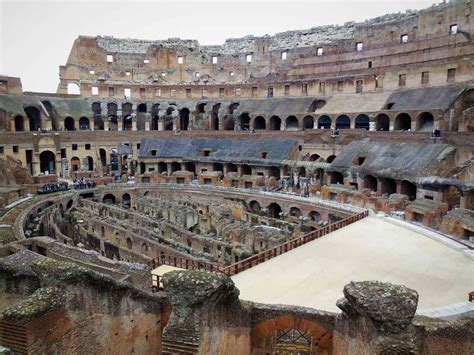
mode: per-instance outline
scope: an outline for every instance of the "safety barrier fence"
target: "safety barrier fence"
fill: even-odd
[[[287,252],[307,243],[360,220],[368,216],[368,210],[359,213],[316,230],[310,232],[272,248],[247,258],[225,267],[213,263],[202,261],[198,261],[181,257],[177,257],[164,255],[155,258],[148,263],[149,267],[153,269],[161,265],[167,265],[188,270],[196,270],[212,272],[219,272],[229,276],[232,276],[249,269],[257,265]],[[152,283],[154,288],[159,288],[161,278],[157,275],[153,275]]]

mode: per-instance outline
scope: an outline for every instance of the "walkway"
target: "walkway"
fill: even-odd
[[[351,281],[377,280],[407,285],[420,293],[419,308],[433,308],[466,301],[468,292],[474,290],[474,262],[461,253],[416,232],[374,217],[368,217],[353,224],[241,273],[232,278],[241,292],[240,298],[257,302],[306,306],[331,311],[340,311],[335,305],[337,299],[341,297],[344,285]]]

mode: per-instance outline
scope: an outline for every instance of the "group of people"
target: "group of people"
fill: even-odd
[[[81,177],[83,178],[73,180],[73,187],[75,190],[82,189],[92,188],[96,187],[96,183],[94,180],[84,179],[84,177]]]
[[[48,183],[40,187],[38,190],[39,193],[50,193],[60,191],[64,191],[69,189],[68,183],[66,182],[56,182],[54,183]]]

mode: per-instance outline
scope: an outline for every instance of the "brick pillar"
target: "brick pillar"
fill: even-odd
[[[382,194],[382,182],[381,180],[377,178],[377,185],[376,196],[381,196]]]

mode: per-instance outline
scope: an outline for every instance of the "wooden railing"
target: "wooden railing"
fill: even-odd
[[[235,275],[241,272],[251,268],[257,265],[289,251],[332,232],[362,219],[368,216],[368,210],[362,212],[314,231],[308,233],[284,243],[273,248],[247,258],[221,269],[223,273],[229,276]]]
[[[222,272],[222,267],[216,264],[204,261],[190,259],[183,257],[166,255],[162,255],[151,260],[148,264],[152,269],[162,265],[167,265],[183,269],[190,270],[194,270],[214,272]]]
[[[203,261],[192,260],[187,258],[164,255],[160,257],[155,258],[147,264],[153,269],[161,265],[168,265],[187,270],[195,270],[224,273],[225,275],[232,276],[249,269],[257,265],[296,248],[346,226],[362,219],[368,216],[368,211],[366,210],[355,215],[308,233],[255,255],[237,262],[226,267],[222,267],[216,264]],[[160,278],[155,275],[153,275],[153,287],[159,286]]]

